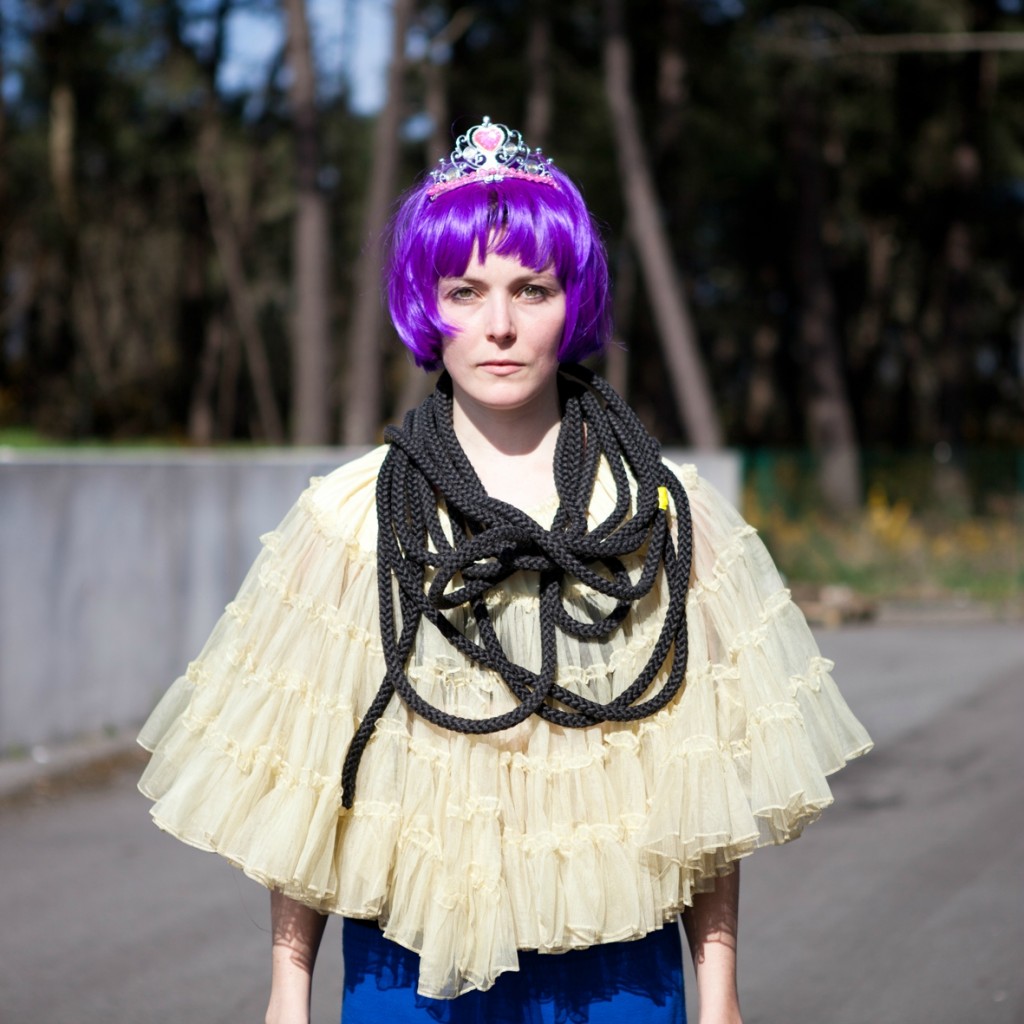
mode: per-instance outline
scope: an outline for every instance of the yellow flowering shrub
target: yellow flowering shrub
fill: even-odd
[[[776,474],[762,466],[746,478],[743,513],[762,535],[787,581],[794,585],[844,585],[870,597],[899,599],[955,597],[1024,606],[1024,493],[1001,494],[977,503],[984,507],[979,511],[928,497],[921,487],[913,501],[907,485],[929,468],[919,464],[903,473],[893,470],[867,479],[865,504],[857,515],[842,517],[829,514],[815,496],[805,455],[802,473],[794,474],[791,465],[782,465]]]

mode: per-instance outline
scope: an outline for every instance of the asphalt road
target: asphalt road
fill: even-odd
[[[795,844],[758,853],[742,867],[740,979],[745,1024],[1024,1024],[1024,628],[1019,624],[946,624],[923,626],[868,626],[821,633],[823,651],[840,663],[836,675],[847,698],[876,738],[877,750],[835,777],[836,805]],[[134,791],[135,766],[92,781],[0,807],[0,1020],[6,1024],[213,1024],[262,1021],[267,989],[267,899],[263,890],[211,855],[202,855],[163,835],[149,823],[146,801]],[[314,1022],[336,1022],[340,988],[337,921],[327,929],[315,987]]]

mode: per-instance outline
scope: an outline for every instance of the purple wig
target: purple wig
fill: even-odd
[[[566,293],[566,321],[558,356],[560,362],[576,362],[601,349],[610,335],[611,323],[607,260],[597,227],[576,186],[554,166],[549,167],[557,186],[513,178],[467,184],[430,199],[427,194],[429,179],[407,192],[390,224],[384,272],[390,314],[401,340],[412,351],[417,364],[431,371],[441,365],[442,338],[454,330],[441,319],[437,303],[437,286],[440,278],[463,275],[475,251],[517,257],[522,264],[537,272],[551,265]]]

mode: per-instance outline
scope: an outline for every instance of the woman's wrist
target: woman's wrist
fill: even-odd
[[[309,1024],[310,1015],[308,1000],[297,1003],[291,1002],[285,999],[276,999],[272,993],[265,1017],[265,1024]]]
[[[292,950],[275,947],[272,954],[272,966],[271,989],[266,1016],[266,1024],[308,1024],[311,990],[311,974],[295,960]]]
[[[738,1005],[735,1005],[730,1008],[724,1008],[717,1010],[712,1009],[707,1011],[702,1010],[699,1015],[699,1019],[698,1024],[742,1024],[742,1019]]]
[[[265,1024],[309,1024],[309,1012],[307,1007],[295,1007],[279,1005],[271,1001],[265,1017]]]

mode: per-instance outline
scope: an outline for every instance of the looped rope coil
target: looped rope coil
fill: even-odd
[[[564,412],[555,452],[554,475],[559,507],[548,530],[516,507],[488,496],[453,433],[451,380],[444,374],[433,394],[405,417],[402,429],[388,428],[384,437],[391,447],[381,467],[376,487],[378,600],[386,670],[382,684],[351,741],[342,772],[342,804],[352,807],[359,763],[375,726],[396,692],[409,709],[436,725],[461,733],[484,734],[512,728],[534,714],[556,725],[579,729],[599,723],[635,721],[653,714],[670,702],[683,684],[687,659],[686,599],[692,560],[692,524],[686,492],[676,477],[662,462],[658,442],[645,430],[635,413],[601,377],[580,366],[565,364],[559,368]],[[654,587],[663,568],[669,598],[660,634],[636,680],[614,699],[602,704],[557,685],[556,632],[584,641],[601,641],[621,626],[632,606]],[[407,676],[407,665],[423,620],[435,626],[448,642],[474,663],[499,675],[520,704],[493,718],[472,719],[446,713],[420,697]],[[540,671],[534,672],[509,659],[499,640],[486,605],[486,594],[520,571],[539,574]],[[598,621],[581,621],[568,613],[562,599],[563,582],[573,580],[615,600],[614,610]],[[588,529],[588,510],[602,457],[610,468],[615,490],[615,507],[602,522]],[[444,612],[466,605],[473,614],[481,642],[474,642],[454,626]],[[635,582],[622,561],[645,548],[641,571]],[[649,696],[648,689],[671,655],[671,665],[662,686]],[[675,508],[677,526],[674,544],[667,513],[666,491]],[[453,540],[445,532],[438,498],[443,500]],[[394,590],[398,593],[401,627],[396,623]],[[635,506],[630,486],[629,475],[636,481]]]

